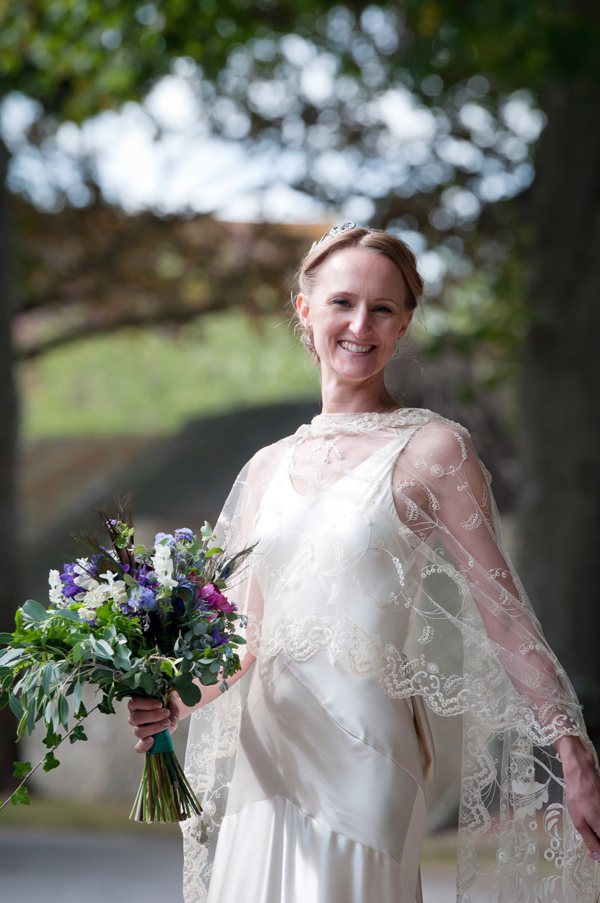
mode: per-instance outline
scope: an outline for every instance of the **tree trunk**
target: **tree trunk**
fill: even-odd
[[[520,571],[550,643],[579,692],[588,728],[597,747],[600,742],[600,433],[600,88],[555,82],[544,105],[549,119],[538,149],[529,216],[535,235],[531,258],[530,306],[532,320],[525,348],[523,378],[523,486],[520,510],[521,554]]]
[[[19,600],[18,587],[18,537],[16,487],[16,452],[18,425],[18,412],[17,397],[13,374],[13,358],[11,336],[11,320],[16,307],[16,297],[13,248],[8,193],[6,189],[6,177],[9,154],[4,144],[0,140],[0,631],[11,631],[14,627],[13,615]],[[15,739],[16,721],[6,706],[0,713],[0,787],[4,789],[12,785],[13,762],[17,757]]]

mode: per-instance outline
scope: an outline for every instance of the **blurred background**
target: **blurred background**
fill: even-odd
[[[214,522],[235,474],[256,449],[293,431],[318,411],[319,377],[292,332],[287,309],[296,262],[331,225],[350,221],[394,231],[414,249],[426,282],[426,298],[389,380],[404,404],[428,407],[467,425],[488,468],[519,571],[552,646],[576,686],[593,741],[600,742],[600,567],[600,366],[600,8],[583,0],[405,0],[372,4],[266,0],[109,0],[14,0],[0,8],[0,630],[12,630],[14,610],[28,596],[46,602],[48,569],[72,557],[71,531],[93,526],[92,506],[109,502],[116,491],[134,490],[137,540],[151,542],[155,531]],[[34,804],[0,812],[0,872],[8,903],[48,897],[47,872],[67,847],[82,871],[56,885],[57,901],[95,892],[121,899],[160,899],[166,880],[179,893],[178,831],[126,822],[141,768],[123,713],[91,722],[88,741],[58,752],[64,766],[33,781]],[[452,846],[458,799],[460,721],[433,724],[442,765],[429,790],[431,836],[425,848],[425,900],[452,900]],[[0,711],[0,784],[10,792],[14,759],[42,757],[38,737],[15,747],[13,716]],[[44,865],[33,874],[21,853],[23,836]],[[98,850],[115,864],[108,874]]]

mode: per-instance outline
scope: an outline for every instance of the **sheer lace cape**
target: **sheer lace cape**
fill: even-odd
[[[259,451],[238,477],[218,522],[219,540],[230,553],[256,541],[257,549],[231,595],[249,619],[247,655],[270,658],[283,650],[298,661],[324,650],[332,662],[345,655],[355,673],[375,681],[389,697],[421,696],[428,707],[441,716],[463,716],[463,751],[458,860],[458,894],[461,901],[594,901],[596,872],[566,810],[560,762],[551,744],[559,736],[576,733],[589,746],[577,699],[566,675],[548,645],[507,554],[486,471],[462,427],[424,409],[403,409],[389,414],[321,414],[290,437]],[[233,766],[246,678],[192,717],[186,768],[204,808],[202,817],[184,824],[186,902],[205,900],[211,862]],[[274,538],[260,533],[265,508],[278,505],[277,480],[288,479],[296,493],[309,499],[325,492],[333,518],[320,526],[309,521],[293,566],[272,568],[269,555]],[[367,531],[364,549],[349,556],[335,530],[336,514],[349,504],[356,509]],[[278,605],[276,617],[264,605],[265,597],[281,599],[304,584],[312,588],[305,596],[316,601],[300,616]],[[340,573],[351,567],[357,595],[352,605],[336,591]],[[375,506],[362,503],[369,495],[368,479],[386,481]],[[370,633],[369,605],[382,611],[378,635]],[[382,459],[382,467],[365,466],[374,455]]]

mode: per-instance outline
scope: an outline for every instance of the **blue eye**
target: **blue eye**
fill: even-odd
[[[332,303],[337,305],[344,306],[348,305],[349,303],[346,299],[342,298],[335,298]]]

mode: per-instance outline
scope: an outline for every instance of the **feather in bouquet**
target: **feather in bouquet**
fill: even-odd
[[[37,722],[45,724],[48,752],[40,764],[47,771],[59,764],[53,751],[68,736],[71,742],[86,739],[81,721],[89,714],[81,698],[84,685],[91,685],[101,697],[95,708],[106,713],[114,712],[113,701],[135,694],[157,699],[165,706],[175,690],[187,707],[196,705],[202,696],[198,684],[227,686],[227,679],[241,668],[237,647],[246,642],[235,630],[246,621],[224,594],[232,577],[251,550],[247,549],[231,557],[214,545],[213,529],[205,522],[200,540],[187,528],[156,535],[154,547],[134,546],[130,496],[117,503],[117,517],[106,511],[98,511],[114,548],[106,549],[89,533],[80,537],[88,554],[65,566],[64,572],[50,571],[50,605],[47,609],[31,599],[17,611],[15,632],[0,635],[0,642],[8,646],[0,652],[0,709],[7,704],[19,720],[18,737],[32,732]],[[154,744],[145,757],[142,778],[131,817],[148,822],[180,821],[201,810],[173,750],[168,729],[155,735]],[[24,782],[32,772],[30,763],[16,763],[15,776],[24,780],[10,798],[13,803],[29,802]]]

